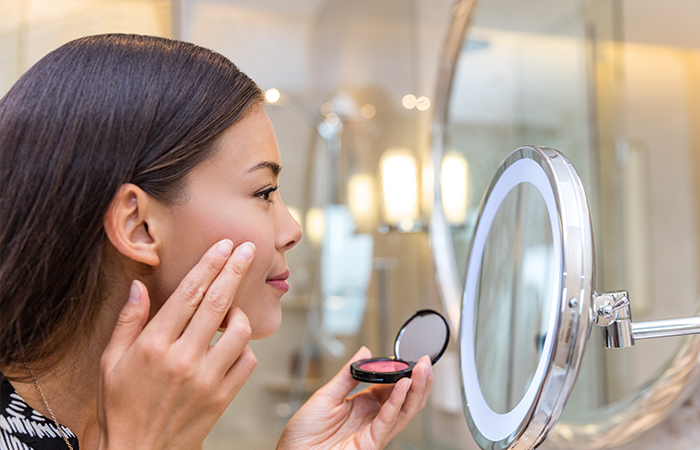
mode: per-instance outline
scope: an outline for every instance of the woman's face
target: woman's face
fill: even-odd
[[[236,246],[248,240],[256,245],[256,254],[234,298],[233,305],[241,308],[250,320],[253,338],[258,339],[270,336],[278,329],[281,319],[280,297],[288,290],[287,278],[289,274],[284,253],[298,243],[301,237],[301,229],[283,203],[278,190],[280,157],[275,135],[269,118],[262,107],[254,107],[242,120],[227,130],[222,136],[213,155],[189,174],[187,191],[183,203],[165,209],[165,228],[161,232],[160,265],[154,274],[155,292],[149,287],[153,301],[152,309],[159,309],[189,271],[213,244],[225,238],[231,239]]]

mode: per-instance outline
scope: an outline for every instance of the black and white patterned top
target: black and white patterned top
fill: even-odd
[[[11,384],[0,373],[0,450],[67,450],[67,446],[52,420],[48,419],[32,408],[19,396]],[[75,450],[79,449],[77,437],[68,427],[60,426]]]

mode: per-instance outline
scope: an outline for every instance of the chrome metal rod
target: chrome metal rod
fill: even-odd
[[[673,319],[632,323],[632,331],[635,340],[660,337],[677,336],[695,334],[700,334],[700,317],[691,317],[687,318]]]

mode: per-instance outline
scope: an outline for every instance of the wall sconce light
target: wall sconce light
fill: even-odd
[[[395,226],[401,231],[405,232],[413,230],[415,222],[418,217],[418,173],[416,159],[410,150],[406,148],[390,148],[384,154],[380,163],[380,171],[384,218],[390,226]]]
[[[320,245],[323,239],[325,230],[325,221],[323,212],[321,208],[315,207],[308,210],[306,216],[306,236],[313,245],[318,246]]]
[[[463,225],[466,219],[468,202],[468,190],[469,176],[468,163],[462,155],[456,152],[449,152],[445,157],[442,162],[440,174],[440,185],[442,205],[446,219],[452,225]]]
[[[360,173],[350,176],[348,183],[348,205],[354,222],[359,229],[364,230],[370,230],[375,221],[376,210],[375,191],[375,183],[373,175]]]

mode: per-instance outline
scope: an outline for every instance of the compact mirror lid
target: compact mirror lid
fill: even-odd
[[[396,358],[400,360],[416,362],[423,356],[428,354],[433,364],[439,360],[447,347],[450,335],[449,326],[445,318],[437,312],[433,310],[426,309],[419,311],[406,321],[400,330],[395,341],[395,345],[394,349]]]
[[[530,146],[515,150],[500,166],[483,198],[469,252],[460,329],[460,352],[465,416],[475,439],[482,449],[533,448],[542,442],[559,418],[576,378],[591,325],[590,318],[594,276],[593,240],[589,213],[582,184],[571,163],[559,152],[553,149]]]

